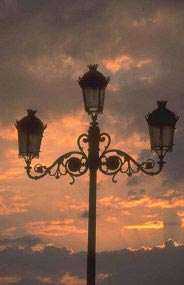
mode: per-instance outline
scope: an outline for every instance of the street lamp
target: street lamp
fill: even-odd
[[[146,117],[148,123],[150,136],[151,148],[158,156],[158,160],[157,164],[152,158],[140,163],[125,152],[117,149],[110,149],[111,139],[109,133],[101,133],[98,125],[97,118],[98,114],[102,113],[104,104],[105,92],[106,87],[110,79],[105,77],[97,70],[98,65],[89,65],[89,70],[77,81],[82,89],[85,111],[91,116],[92,120],[89,127],[88,134],[81,134],[78,138],[77,143],[79,150],[66,153],[58,158],[48,167],[41,164],[37,164],[32,168],[31,163],[33,158],[38,158],[39,156],[41,141],[46,126],[35,115],[36,111],[28,109],[28,115],[19,121],[16,121],[16,127],[18,132],[19,156],[24,158],[26,165],[25,169],[29,178],[37,180],[47,175],[54,176],[56,179],[68,174],[73,180],[69,183],[73,184],[76,177],[83,176],[89,169],[89,208],[88,231],[87,271],[87,285],[95,285],[95,266],[96,244],[96,196],[97,174],[98,169],[104,174],[112,177],[112,181],[116,182],[116,175],[119,173],[125,173],[129,176],[140,171],[148,175],[153,176],[159,174],[163,168],[165,155],[168,151],[172,151],[175,125],[178,118],[175,114],[166,108],[166,101],[158,101],[158,108],[151,113],[148,113]]]

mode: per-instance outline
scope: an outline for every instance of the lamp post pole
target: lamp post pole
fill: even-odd
[[[88,227],[88,240],[87,259],[87,285],[95,285],[96,267],[96,186],[97,170],[95,169],[90,169],[89,186],[89,208]]]
[[[94,117],[90,127],[89,128],[88,134],[89,154],[88,158],[89,170],[89,206],[88,229],[88,240],[87,263],[87,285],[95,285],[95,279],[96,273],[95,275],[96,267],[96,202],[97,172],[99,165],[99,150],[100,134],[100,130]]]
[[[28,109],[28,115],[16,122],[16,126],[18,133],[19,153],[19,157],[24,158],[26,165],[25,169],[29,178],[37,180],[42,178],[47,175],[53,176],[57,179],[68,174],[72,180],[70,184],[75,183],[75,178],[84,175],[89,169],[89,207],[88,230],[87,268],[87,285],[95,285],[96,267],[96,218],[97,172],[99,170],[104,174],[112,177],[112,181],[116,182],[116,175],[120,173],[127,174],[129,177],[141,171],[145,174],[152,176],[159,174],[162,170],[164,165],[164,158],[167,152],[171,152],[173,145],[175,125],[178,118],[174,113],[166,108],[166,101],[158,101],[158,108],[152,112],[147,114],[146,118],[148,123],[151,146],[151,150],[155,152],[158,157],[157,164],[152,158],[142,162],[138,162],[126,152],[116,149],[109,149],[111,143],[111,139],[109,133],[101,133],[98,125],[97,118],[98,114],[102,113],[105,95],[105,90],[110,78],[105,78],[102,73],[97,71],[97,65],[90,65],[88,72],[84,74],[82,78],[79,78],[79,84],[82,89],[84,100],[85,111],[91,116],[92,120],[89,127],[88,134],[81,134],[78,139],[77,143],[79,150],[66,153],[62,155],[58,158],[48,167],[39,163],[32,167],[31,164],[32,160],[39,157],[41,142],[44,131],[46,127],[39,118],[35,116],[36,111]],[[102,142],[103,146],[99,147]]]

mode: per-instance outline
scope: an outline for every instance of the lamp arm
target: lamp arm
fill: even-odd
[[[146,174],[152,176],[159,174],[162,170],[164,164],[163,157],[159,157],[159,161],[157,162],[158,166],[158,167],[154,172],[153,169],[154,169],[156,164],[154,160],[150,159],[141,163],[137,162],[135,159],[125,152],[117,149],[112,149],[110,150],[106,150],[101,154],[100,159],[100,164],[99,169],[103,174],[112,176],[112,181],[116,183],[115,177],[119,172],[122,173],[126,173],[129,177],[138,172],[141,171]]]
[[[73,184],[75,180],[74,178],[77,177],[81,176],[86,173],[88,169],[87,156],[84,150],[83,144],[87,144],[87,137],[89,137],[85,134],[81,134],[78,139],[77,142],[80,151],[74,151],[66,153],[62,155],[58,158],[49,166],[48,167],[39,163],[37,164],[33,167],[31,166],[32,158],[30,157],[24,157],[26,163],[26,167],[25,167],[28,177],[32,179],[37,180],[42,178],[47,175],[53,176],[57,179],[61,178],[60,177],[68,174],[72,179],[71,183],[69,184]],[[32,174],[32,167],[34,171],[34,174]]]
[[[141,163],[137,162],[134,158],[125,152],[117,149],[109,149],[109,147],[111,143],[111,138],[109,134],[107,133],[101,133],[100,136],[100,142],[103,146],[101,148],[101,153],[99,157],[99,169],[103,174],[112,176],[112,181],[114,182],[118,182],[114,179],[118,173],[125,173],[129,176],[131,176],[135,173],[137,173],[141,171],[146,174],[152,176],[159,174],[162,171],[164,163],[163,159],[167,151],[162,151],[161,149],[161,152],[156,151],[156,153],[158,157],[158,161],[157,163],[152,159],[146,159],[148,160]],[[158,168],[156,168],[156,163],[158,166]]]

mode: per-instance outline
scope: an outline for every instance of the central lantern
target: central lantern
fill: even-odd
[[[82,77],[82,79],[80,76],[78,81],[80,86],[82,90],[84,101],[85,110],[89,115],[93,115],[98,114],[103,112],[104,101],[105,97],[105,89],[110,79],[109,77],[104,77],[104,75],[97,70],[98,66],[99,65],[95,64],[93,65],[89,65],[89,71],[85,73]]]

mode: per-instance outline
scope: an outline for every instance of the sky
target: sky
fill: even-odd
[[[76,80],[88,70],[88,64],[99,64],[98,70],[106,76],[110,76],[110,82],[107,87],[103,114],[98,117],[101,132],[108,132],[112,138],[111,147],[127,152],[140,162],[148,158],[157,158],[150,151],[149,134],[145,115],[157,108],[157,100],[168,100],[167,107],[180,116],[176,128],[173,152],[167,154],[163,171],[159,175],[151,177],[141,173],[129,177],[125,174],[118,174],[116,183],[111,182],[111,177],[98,173],[97,196],[97,284],[156,285],[184,284],[184,200],[183,151],[184,129],[183,125],[184,91],[184,2],[177,0],[140,1],[132,0],[74,0],[0,0],[0,153],[1,157],[0,168],[0,285],[86,285],[86,261],[88,210],[88,173],[76,179],[74,184],[70,186],[71,178],[66,176],[60,178],[48,177],[35,181],[26,177],[24,160],[18,157],[17,133],[14,123],[26,115],[26,109],[31,108],[37,110],[37,116],[47,125],[42,142],[40,158],[33,160],[32,164],[41,163],[48,166],[61,155],[71,151],[78,151],[77,139],[80,134],[87,133],[90,119],[84,109],[81,90]]]

